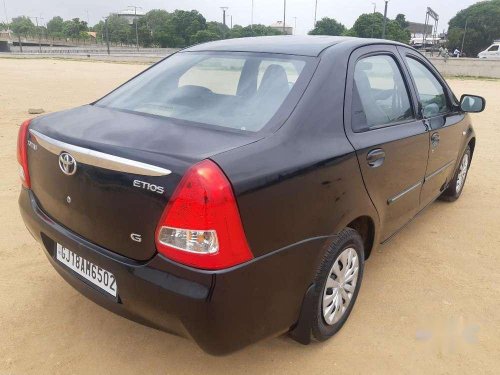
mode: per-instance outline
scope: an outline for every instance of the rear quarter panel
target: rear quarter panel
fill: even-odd
[[[346,66],[349,53],[333,47],[324,52],[317,69],[301,100],[283,126],[273,134],[264,139],[229,152],[217,155],[212,159],[221,166],[233,184],[249,245],[256,257],[304,242],[336,234],[355,218],[366,215],[371,217],[378,227],[377,214],[366,192],[353,148],[346,138],[343,126],[343,110]],[[318,248],[318,261],[322,251]]]

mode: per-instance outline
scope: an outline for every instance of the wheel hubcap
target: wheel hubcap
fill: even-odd
[[[469,155],[465,153],[460,164],[456,185],[456,192],[460,192],[464,185],[468,169],[469,161]]]
[[[359,270],[359,259],[356,251],[352,248],[347,248],[336,259],[329,273],[324,289],[322,307],[324,320],[329,325],[335,324],[342,317],[349,306],[356,288]]]

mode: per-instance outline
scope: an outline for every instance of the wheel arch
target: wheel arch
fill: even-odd
[[[353,220],[349,222],[346,226],[355,230],[359,233],[363,240],[364,248],[364,260],[368,259],[374,246],[375,240],[375,230],[376,232],[375,224],[373,220],[370,216],[364,215],[365,216],[360,216]]]
[[[473,156],[476,143],[476,139],[477,138],[473,137],[469,140],[468,145],[470,147],[471,153],[471,160]]]

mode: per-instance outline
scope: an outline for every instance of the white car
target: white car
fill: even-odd
[[[479,53],[478,56],[479,58],[496,59],[500,59],[500,40],[495,40],[493,44],[485,50]]]

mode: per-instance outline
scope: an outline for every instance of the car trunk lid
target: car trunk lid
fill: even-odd
[[[47,215],[57,222],[90,241],[111,251],[139,261],[150,259],[156,252],[154,237],[157,224],[165,207],[186,170],[196,163],[213,155],[253,142],[258,139],[256,135],[252,135],[176,123],[168,119],[123,112],[89,105],[72,110],[45,116],[32,121],[28,141],[28,158],[32,189],[39,204]]]

